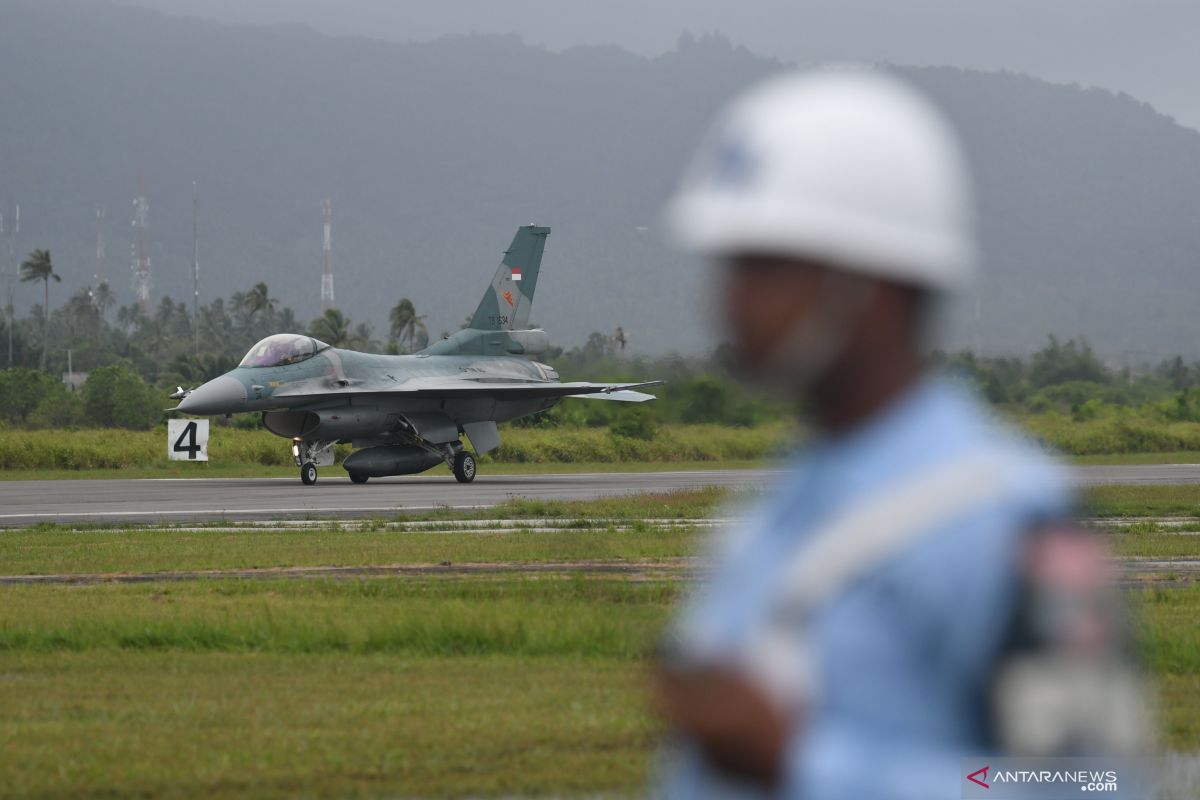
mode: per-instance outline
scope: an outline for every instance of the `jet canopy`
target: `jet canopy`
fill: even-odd
[[[297,363],[312,357],[318,352],[329,347],[329,345],[307,336],[296,334],[276,334],[263,339],[253,346],[240,363],[238,367],[274,367]]]

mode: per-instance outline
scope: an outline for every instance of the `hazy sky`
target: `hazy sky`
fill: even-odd
[[[269,24],[300,23],[324,32],[399,40],[424,40],[453,34],[517,32],[527,41],[557,49],[580,44],[615,44],[650,56],[672,48],[681,31],[719,31],[756,52],[798,62],[838,59],[1013,70],[1055,81],[1100,86],[1129,93],[1190,126],[1200,128],[1200,92],[1195,91],[1200,68],[1200,2],[1191,0],[757,0],[424,0],[118,0],[173,13],[237,23]]]

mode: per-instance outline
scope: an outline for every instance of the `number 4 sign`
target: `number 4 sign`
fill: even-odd
[[[207,448],[209,433],[209,420],[199,420],[169,419],[168,424],[168,454],[170,460],[208,461],[208,452]]]

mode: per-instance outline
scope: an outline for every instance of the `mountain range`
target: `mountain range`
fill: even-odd
[[[719,36],[682,36],[675,51],[651,59],[613,47],[581,47],[553,53],[511,36],[472,36],[409,44],[325,36],[300,27],[237,27],[80,0],[7,0],[0,29],[0,212],[22,205],[18,252],[48,247],[68,289],[91,283],[95,267],[96,207],[105,207],[106,275],[122,303],[130,302],[131,201],[142,175],[150,205],[148,237],[155,296],[191,297],[193,180],[198,185],[202,301],[266,281],[273,295],[306,319],[319,311],[323,198],[332,199],[336,302],[350,318],[386,327],[388,310],[401,296],[411,297],[433,335],[454,329],[474,307],[516,226],[531,222],[552,226],[534,317],[560,345],[580,344],[591,331],[623,328],[635,353],[700,352],[718,339],[706,266],[674,251],[661,230],[661,210],[707,123],[728,98],[752,81],[787,65],[757,56]],[[1040,346],[1049,334],[1087,337],[1106,358],[1133,361],[1178,353],[1200,358],[1200,320],[1194,312],[1200,262],[1200,135],[1127,95],[1044,82],[1025,75],[894,66],[941,104],[962,135],[977,178],[985,274],[975,292],[954,302],[943,327],[944,345],[1019,354]],[[40,301],[40,292],[17,288],[18,313]]]

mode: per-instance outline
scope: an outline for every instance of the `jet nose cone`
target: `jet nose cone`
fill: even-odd
[[[199,415],[209,415],[235,413],[245,410],[245,405],[247,398],[246,390],[241,382],[229,376],[221,376],[198,387],[181,400],[176,408],[180,412]]]

